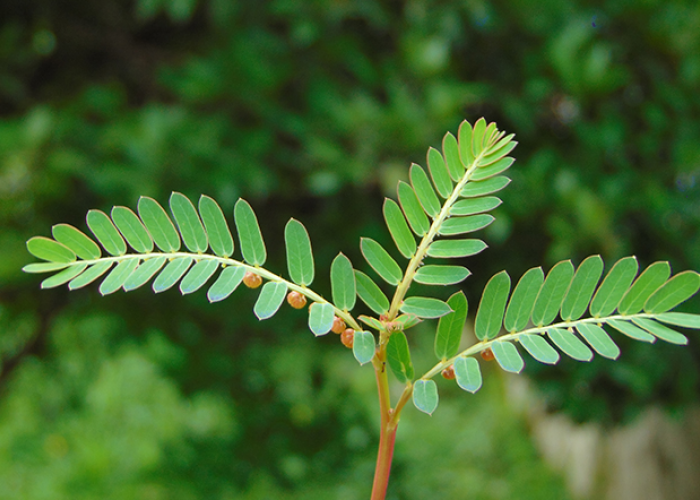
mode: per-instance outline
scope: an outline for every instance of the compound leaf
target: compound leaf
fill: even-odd
[[[314,261],[310,239],[307,231],[301,222],[291,218],[286,225],[285,230],[285,240],[288,272],[293,282],[299,285],[309,286],[313,281],[315,272],[314,267]]]
[[[603,261],[599,255],[595,255],[587,258],[580,264],[575,274],[568,292],[561,307],[561,318],[566,321],[575,320],[579,319],[586,311],[602,274],[604,265]]]
[[[465,357],[461,356],[456,358],[453,367],[456,377],[456,381],[459,387],[469,392],[474,393],[480,389],[482,385],[482,376],[480,370],[478,361],[471,357]]]
[[[207,297],[210,302],[217,302],[225,299],[238,287],[246,273],[246,269],[241,266],[225,267],[217,279],[207,292]]]
[[[234,207],[234,218],[242,253],[245,261],[249,264],[255,266],[263,266],[266,260],[267,255],[265,246],[256,215],[249,203],[241,198],[239,198]]]
[[[180,290],[183,295],[192,293],[198,290],[211,278],[218,268],[219,264],[216,260],[208,259],[196,262],[183,278],[180,284]]]
[[[414,281],[422,284],[433,285],[447,285],[459,283],[468,277],[471,273],[467,268],[461,266],[443,265],[424,265],[418,269],[414,277]]]
[[[198,253],[205,253],[209,246],[207,235],[197,212],[191,201],[185,196],[178,192],[172,192],[170,199],[170,207],[185,245],[191,252]]]
[[[354,271],[357,294],[364,303],[377,314],[385,314],[388,310],[390,306],[389,300],[387,298],[381,290],[371,278],[361,271],[356,270]]]
[[[490,279],[485,288],[482,295],[477,312],[475,323],[475,334],[479,340],[487,340],[496,337],[500,331],[507,301],[510,289],[510,277],[506,271],[501,271]]]
[[[224,257],[228,257],[232,255],[234,250],[234,244],[232,236],[222,210],[215,200],[203,194],[200,198],[198,206],[201,218],[208,236],[209,244],[212,250],[217,256]]]
[[[309,314],[308,325],[310,329],[315,336],[325,335],[330,331],[333,325],[335,314],[335,309],[331,304],[325,303],[313,302],[309,308]]]
[[[434,348],[436,356],[442,361],[456,355],[459,349],[460,343],[466,320],[468,309],[468,303],[466,297],[461,290],[451,296],[447,301],[447,304],[453,311],[441,317],[439,321],[436,333]]]
[[[590,305],[589,310],[592,317],[603,317],[612,314],[629,288],[637,273],[638,269],[638,264],[635,257],[627,257],[618,261],[609,272],[598,289]]]
[[[398,249],[405,258],[410,258],[415,254],[417,247],[415,239],[399,206],[396,202],[386,197],[383,207],[383,212],[387,227]]]
[[[556,264],[549,272],[540,290],[536,300],[532,314],[532,322],[537,326],[541,326],[549,324],[555,319],[562,305],[566,293],[569,288],[574,273],[574,269],[571,261],[567,260]]]
[[[413,390],[413,402],[417,409],[429,415],[433,413],[437,407],[439,402],[438,392],[436,383],[432,380],[422,380],[422,379],[415,382]]]
[[[330,275],[333,301],[337,308],[345,311],[349,311],[354,307],[356,299],[356,284],[355,275],[350,261],[344,254],[339,253],[332,262]]]
[[[137,215],[130,208],[119,206],[114,206],[111,212],[112,219],[119,231],[134,250],[139,253],[147,253],[152,251],[154,247],[154,243],[152,238]]]
[[[271,281],[264,284],[254,306],[254,313],[258,318],[260,320],[264,320],[273,316],[279,309],[285,298],[287,290],[287,284],[280,282],[271,282]]]
[[[126,244],[119,232],[114,226],[110,218],[102,211],[93,209],[88,212],[86,219],[88,226],[98,241],[108,253],[114,256],[119,256],[125,254],[127,250]]]
[[[180,237],[173,223],[161,205],[155,200],[149,197],[142,196],[139,200],[137,205],[138,213],[146,228],[152,237],[156,245],[164,252],[175,252],[179,250],[181,245]]]
[[[360,246],[363,255],[369,264],[379,276],[392,285],[398,285],[403,277],[403,274],[399,265],[379,243],[372,239],[368,238],[362,238]]]
[[[414,376],[414,370],[411,359],[408,343],[405,334],[401,331],[396,331],[390,337],[386,349],[387,361],[392,371],[399,382],[406,383],[412,380]]]
[[[98,245],[81,231],[71,225],[65,224],[57,224],[52,227],[52,234],[55,240],[64,245],[71,250],[80,258],[86,260],[90,260],[99,259],[101,255],[101,251]]]
[[[509,301],[504,320],[504,326],[507,331],[512,332],[524,329],[528,323],[539,291],[544,281],[544,274],[541,267],[536,267],[529,270],[521,277]]]

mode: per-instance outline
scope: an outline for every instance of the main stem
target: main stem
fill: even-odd
[[[371,500],[385,500],[390,473],[397,428],[397,424],[392,417],[386,361],[386,344],[380,344],[373,360],[378,391],[380,411],[380,439],[372,491]]]

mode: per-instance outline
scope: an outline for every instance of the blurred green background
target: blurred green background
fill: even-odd
[[[175,290],[156,297],[148,289],[101,298],[95,289],[38,291],[39,278],[18,272],[31,259],[23,244],[32,235],[49,235],[52,223],[67,222],[83,228],[87,209],[134,205],[141,194],[165,201],[174,189],[196,200],[201,192],[216,198],[230,217],[235,200],[243,195],[257,210],[270,252],[270,269],[284,270],[281,230],[290,215],[305,222],[314,243],[319,292],[329,293],[325,270],[339,250],[360,266],[358,242],[362,234],[388,243],[380,206],[413,162],[425,164],[425,152],[463,120],[484,117],[517,136],[516,162],[495,223],[484,233],[491,249],[466,263],[475,274],[463,285],[473,306],[487,278],[504,268],[515,278],[530,267],[600,253],[607,262],[634,253],[644,265],[668,259],[676,271],[700,268],[700,5],[694,0],[596,1],[500,0],[378,2],[366,0],[267,1],[197,0],[3,0],[0,4],[0,488],[1,499],[361,499],[369,496],[378,431],[373,373],[358,366],[334,336],[313,340],[300,314],[287,310],[260,324],[250,312],[256,295],[241,290],[225,302],[209,306],[202,292],[184,299]],[[389,498],[567,499],[562,480],[541,463],[527,433],[527,423],[506,404],[499,370],[487,368],[485,388],[474,397],[441,382],[441,406],[432,418],[407,409],[399,433]],[[700,341],[693,335],[688,348],[634,344],[619,338],[624,356],[616,363],[599,359],[585,365],[564,359],[556,368],[527,365],[549,409],[569,413],[576,421],[627,422],[648,404],[662,404],[678,413],[699,398]],[[417,371],[432,364],[430,328],[414,330]],[[698,312],[698,300],[685,307]]]

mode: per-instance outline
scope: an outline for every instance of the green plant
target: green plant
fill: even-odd
[[[686,344],[688,338],[666,325],[700,329],[700,315],[668,312],[700,290],[700,274],[689,270],[672,276],[668,262],[655,262],[638,275],[638,264],[634,256],[618,260],[600,283],[604,266],[600,256],[588,257],[575,269],[570,260],[557,263],[546,276],[540,266],[526,271],[511,294],[511,280],[506,271],[495,274],[485,286],[473,325],[478,342],[466,348],[460,347],[469,306],[461,290],[444,301],[433,297],[407,296],[412,284],[451,286],[466,280],[471,271],[459,265],[425,262],[429,259],[465,258],[485,250],[484,241],[460,237],[488,226],[495,218],[487,213],[502,202],[492,195],[505,188],[511,180],[502,175],[515,161],[509,155],[517,142],[482,118],[473,125],[463,122],[456,137],[449,133],[443,138],[442,153],[431,147],[427,154],[428,172],[414,163],[410,169],[410,183],[398,182],[398,202],[386,198],[383,209],[385,222],[400,254],[409,261],[403,269],[384,247],[370,238],[361,238],[360,249],[370,267],[394,290],[391,300],[369,275],[356,269],[342,252],[333,260],[330,270],[332,301],[309,289],[316,275],[310,237],[301,222],[291,218],[284,229],[289,280],[264,268],[268,253],[252,206],[242,199],[235,204],[234,216],[242,260],[233,259],[235,242],[220,206],[211,198],[202,195],[197,208],[182,194],[172,193],[170,207],[175,223],[157,201],[143,196],[138,203],[138,215],[126,207],[114,207],[110,215],[95,209],[87,213],[87,225],[109,256],[104,257],[97,243],[73,226],[61,223],[52,228],[53,239],[39,236],[27,241],[28,251],[45,262],[28,264],[23,270],[30,273],[59,272],[41,282],[42,289],[67,284],[71,290],[83,287],[106,274],[98,289],[103,294],[137,289],[155,277],[152,287],[157,294],[178,284],[182,294],[194,293],[222,269],[206,294],[211,302],[225,300],[241,284],[261,290],[253,309],[259,320],[272,318],[286,299],[293,308],[308,308],[308,326],[315,336],[336,332],[361,364],[371,363],[376,373],[381,424],[380,441],[371,499],[385,498],[398,423],[405,405],[410,401],[421,411],[431,415],[438,406],[438,389],[434,378],[440,374],[473,394],[481,388],[482,378],[476,355],[495,360],[504,370],[519,373],[525,365],[516,345],[520,344],[535,360],[547,364],[557,364],[561,352],[579,361],[590,361],[594,352],[614,360],[621,352],[602,326],[607,326],[639,341],[653,342],[658,338],[674,344]],[[438,319],[434,348],[438,363],[416,378],[406,331],[424,319]],[[396,402],[390,400],[388,370],[405,388]],[[375,315],[353,315],[358,296]]]

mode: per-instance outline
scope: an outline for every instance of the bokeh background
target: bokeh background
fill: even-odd
[[[101,298],[95,289],[38,291],[39,278],[18,271],[32,260],[23,243],[33,235],[49,235],[52,223],[67,222],[83,228],[86,210],[135,205],[141,194],[166,202],[173,189],[196,199],[203,192],[217,199],[230,218],[235,200],[243,195],[257,210],[271,255],[270,268],[283,271],[282,227],[291,215],[305,222],[315,246],[319,291],[328,294],[327,268],[339,250],[360,266],[359,235],[371,236],[390,246],[380,207],[413,162],[425,164],[425,152],[462,121],[484,117],[517,136],[516,162],[495,223],[483,234],[491,249],[466,263],[474,273],[463,285],[473,306],[489,276],[505,268],[515,278],[528,268],[599,253],[608,262],[635,253],[643,266],[667,259],[676,271],[700,268],[700,5],[694,0],[597,1],[505,0],[494,1],[246,0],[3,0],[0,4],[0,499],[359,499],[368,497],[378,434],[373,375],[358,366],[334,335],[314,340],[300,314],[287,310],[260,324],[250,312],[256,295],[242,290],[223,303],[208,305],[203,292],[183,299],[175,290],[156,296],[147,289]],[[407,408],[399,433],[389,498],[569,499],[562,477],[540,458],[525,417],[508,402],[507,382],[496,368],[486,367],[485,389],[473,397],[441,382],[441,406],[432,418]],[[680,417],[698,400],[700,339],[691,333],[691,347],[647,346],[618,339],[624,355],[615,363],[597,358],[587,365],[564,359],[556,368],[527,365],[527,373],[547,411],[606,426],[626,425],[652,404]],[[432,363],[430,327],[411,335],[418,372]],[[697,299],[685,309],[699,311]]]

